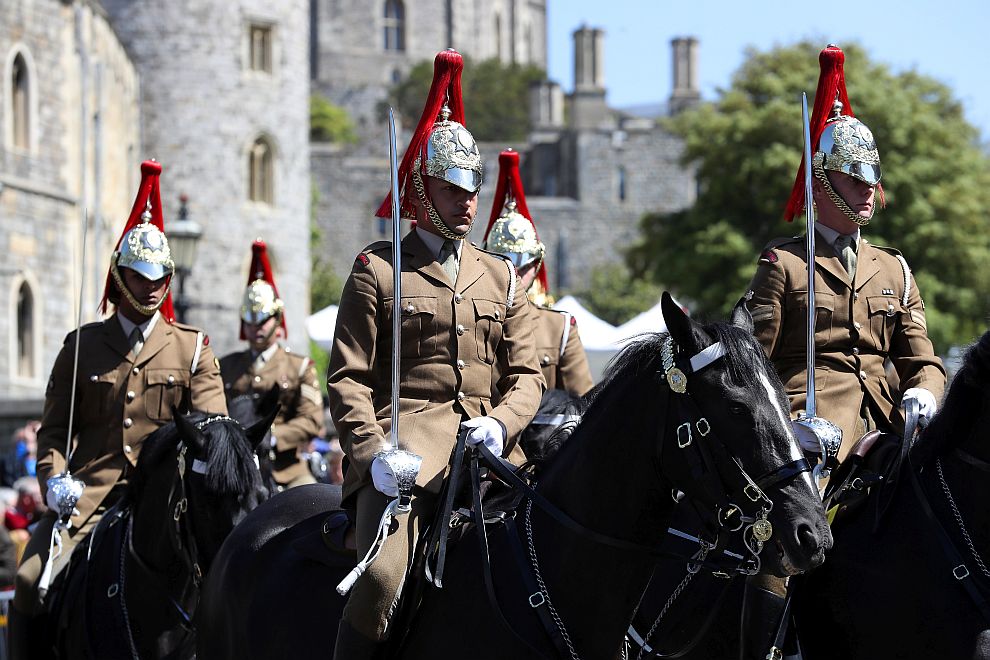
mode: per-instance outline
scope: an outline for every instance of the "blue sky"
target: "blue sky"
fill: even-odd
[[[963,104],[967,119],[981,131],[983,142],[990,142],[990,51],[985,40],[990,20],[990,0],[868,0],[864,2],[753,0],[747,2],[704,0],[548,0],[549,40],[549,76],[569,91],[573,88],[572,32],[582,24],[605,29],[605,78],[610,106],[621,107],[666,101],[671,89],[671,37],[694,36],[699,39],[699,82],[704,100],[714,100],[717,88],[728,86],[731,74],[741,65],[745,47],[751,45],[763,50],[809,38],[824,44],[859,41],[875,60],[889,64],[894,71],[915,70],[946,83]]]

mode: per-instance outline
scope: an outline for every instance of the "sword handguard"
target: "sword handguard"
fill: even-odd
[[[832,469],[838,465],[838,454],[842,441],[842,431],[840,427],[825,418],[816,416],[810,418],[802,411],[794,423],[799,424],[813,434],[818,439],[822,455],[822,462],[813,469],[813,476],[817,479],[823,479],[828,477]]]
[[[380,459],[386,465],[394,478],[398,489],[398,500],[395,510],[395,514],[405,514],[411,510],[412,491],[419,473],[422,461],[422,457],[409,451],[400,449],[386,449],[376,453],[373,458]]]
[[[47,489],[54,493],[57,506],[57,513],[59,522],[65,524],[69,521],[84,490],[85,486],[84,482],[67,472],[50,477],[47,481]]]

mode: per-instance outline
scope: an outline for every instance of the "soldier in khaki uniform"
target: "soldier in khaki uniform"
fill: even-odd
[[[842,50],[830,44],[819,56],[822,69],[811,120],[813,195],[817,209],[814,282],[815,322],[814,328],[816,413],[842,429],[841,461],[864,432],[875,428],[903,435],[904,423],[900,407],[904,399],[917,398],[922,414],[932,417],[945,388],[945,371],[927,335],[924,304],[905,258],[893,248],[872,245],[860,235],[874,213],[877,196],[883,202],[879,156],[871,131],[853,115],[845,89]],[[772,240],[763,251],[748,296],[756,335],[776,367],[789,398],[793,416],[806,405],[808,278],[805,237]],[[764,658],[783,609],[784,582],[776,579],[752,581],[748,582],[742,624],[744,658]],[[803,163],[784,216],[790,220],[805,207]],[[793,425],[799,441],[808,452],[820,453],[819,440],[802,425]],[[897,384],[890,386],[884,364],[889,360],[896,374]]]
[[[71,436],[73,441],[69,463],[72,475],[86,484],[67,529],[61,531],[63,549],[54,570],[66,566],[71,550],[95,527],[103,511],[115,502],[137,462],[145,436],[172,420],[172,407],[184,412],[195,410],[226,414],[226,405],[218,365],[205,334],[198,329],[175,322],[169,290],[173,265],[163,225],[158,183],[161,166],[153,160],[142,164],[142,183],[132,211],[112,259],[101,311],[106,312],[107,300],[116,306],[116,312],[104,321],[88,324],[68,335],[51,371],[38,441],[38,478],[49,507],[26,547],[17,578],[11,632],[14,657],[22,657],[24,641],[19,632],[28,628],[29,618],[40,612],[38,581],[49,554],[49,546],[59,504],[54,489],[48,489],[48,478],[64,472],[76,344],[80,345]]]
[[[278,387],[280,409],[271,430],[271,456],[273,477],[280,489],[293,487],[316,482],[303,455],[310,442],[319,432],[323,416],[322,398],[314,364],[309,358],[292,352],[279,342],[287,336],[284,318],[284,305],[277,292],[267,253],[266,244],[259,239],[252,245],[252,261],[241,307],[241,338],[249,342],[249,349],[226,355],[219,363],[228,401],[240,395],[250,395],[258,400],[274,387]]]
[[[529,311],[534,318],[537,355],[548,390],[560,389],[576,396],[582,396],[590,390],[594,384],[575,320],[569,313],[552,309],[553,300],[548,293],[546,265],[543,261],[546,249],[540,240],[527,206],[519,170],[519,154],[511,149],[501,152],[499,158],[500,172],[484,244],[486,248],[510,259],[515,265],[521,291],[525,291],[530,302]]]
[[[422,118],[399,168],[402,213],[416,219],[416,226],[401,242],[401,300],[394,306],[391,243],[374,243],[359,254],[343,290],[328,370],[328,388],[333,419],[349,462],[343,486],[344,504],[356,508],[356,539],[359,556],[368,552],[384,508],[398,490],[386,463],[375,454],[387,448],[391,421],[392,309],[401,312],[399,446],[423,457],[409,514],[398,518],[378,558],[355,584],[341,621],[334,658],[352,660],[372,657],[388,632],[388,621],[398,597],[417,532],[430,521],[459,426],[468,427],[468,441],[519,461],[523,457],[514,441],[535,414],[544,386],[533,346],[532,321],[527,313],[525,296],[518,294],[515,270],[505,258],[480,250],[464,240],[475,218],[482,171],[481,157],[474,139],[464,126],[459,80],[464,61],[452,49],[437,54],[433,84]],[[390,197],[379,211],[379,216],[389,216]]]

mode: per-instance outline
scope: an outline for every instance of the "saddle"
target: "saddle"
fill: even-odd
[[[879,525],[881,519],[897,485],[897,475],[902,458],[902,439],[898,435],[872,430],[860,438],[840,465],[833,472],[823,498],[833,528],[870,499],[871,494],[876,496],[878,502],[875,525]]]

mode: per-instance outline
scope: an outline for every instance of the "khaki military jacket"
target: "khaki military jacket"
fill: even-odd
[[[904,422],[900,410],[901,394],[910,387],[926,388],[940,401],[947,376],[927,334],[924,305],[911,273],[897,250],[871,245],[861,237],[854,282],[850,278],[832,247],[819,234],[816,239],[815,276],[815,369],[816,413],[841,427],[844,436],[839,458],[843,458],[859,436],[861,411],[864,401],[876,426],[902,434]],[[806,405],[806,336],[808,297],[805,237],[773,240],[762,253],[751,287],[750,309],[755,325],[755,334],[776,367],[789,398],[793,418]],[[891,388],[883,364],[889,358],[897,375],[897,385]]]
[[[534,349],[533,326],[524,293],[515,289],[515,270],[507,260],[464,243],[456,285],[450,284],[442,268],[414,230],[402,240],[401,356],[400,363],[400,446],[424,457],[417,484],[438,493],[461,420],[489,414],[504,426],[507,434],[506,453],[511,460],[525,460],[515,441],[536,412],[545,386]],[[328,389],[332,416],[350,464],[343,484],[345,498],[370,481],[369,467],[375,453],[387,447],[391,420],[391,365],[393,274],[390,242],[377,242],[358,255],[342,293],[328,369]]]
[[[171,421],[173,406],[183,413],[193,410],[226,414],[227,409],[218,365],[207,336],[196,328],[159,319],[136,358],[115,314],[105,321],[84,325],[79,332],[80,349],[72,433],[74,439],[70,465],[70,472],[87,484],[77,507],[80,513],[71,517],[73,527],[81,526],[100,505],[114,486],[123,481],[137,462],[145,436]],[[64,470],[75,348],[77,332],[73,331],[66,338],[53,367],[47,389],[42,421],[38,434],[38,478],[44,495],[48,478]]]
[[[537,355],[548,390],[553,389],[561,389],[577,396],[584,396],[594,385],[587,359],[574,317],[567,313],[546,308],[530,302],[529,309],[534,318]]]
[[[307,473],[309,469],[302,456],[310,441],[319,433],[323,417],[322,398],[314,364],[308,357],[292,353],[287,347],[279,347],[259,369],[255,369],[255,358],[250,350],[232,353],[221,359],[220,368],[228,401],[240,395],[249,394],[257,398],[263,396],[274,387],[278,387],[280,410],[272,427],[273,451],[273,475],[276,482],[284,485]]]

